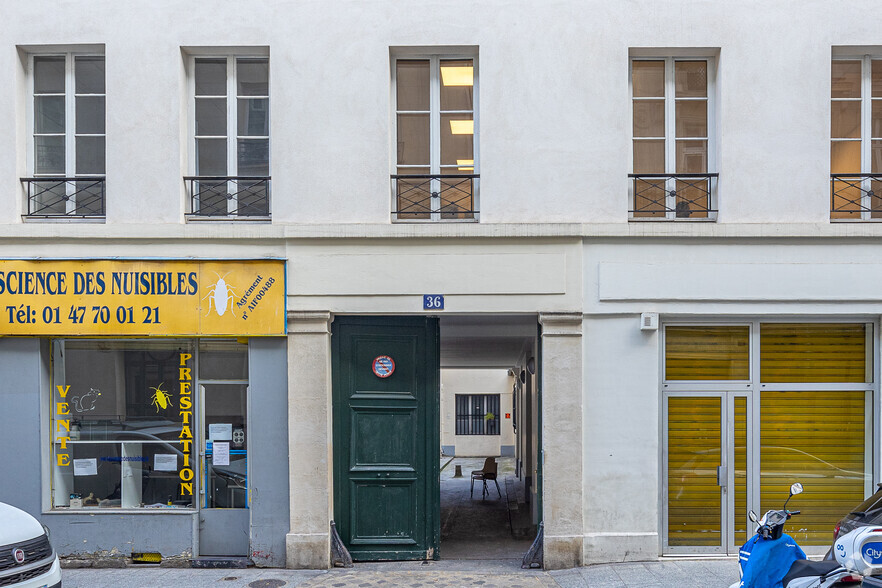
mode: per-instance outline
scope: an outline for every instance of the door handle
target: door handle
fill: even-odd
[[[717,485],[723,487],[727,486],[727,466],[717,466]]]

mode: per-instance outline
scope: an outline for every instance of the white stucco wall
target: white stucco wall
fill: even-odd
[[[512,378],[505,369],[441,369],[441,446],[454,446],[456,457],[483,456],[499,456],[503,445],[514,451],[515,437],[511,418],[506,419],[504,415],[512,413]],[[455,418],[456,414],[455,399],[456,394],[500,394],[500,433],[500,435],[456,435]]]
[[[677,54],[677,48],[702,48],[719,57],[717,72],[716,171],[720,172],[720,223],[826,223],[829,216],[830,57],[833,46],[881,46],[872,0],[858,0],[842,4],[696,0],[662,4],[651,2],[483,2],[422,0],[404,10],[393,0],[235,4],[197,0],[183,5],[167,1],[123,6],[109,2],[39,0],[5,6],[0,42],[0,134],[8,139],[0,146],[0,222],[19,223],[23,194],[17,178],[26,175],[28,98],[21,56],[29,51],[50,51],[53,46],[104,45],[107,58],[107,224],[182,223],[184,173],[188,170],[185,53],[204,53],[213,47],[259,47],[270,53],[273,216],[276,223],[389,223],[389,174],[394,162],[389,47],[434,46],[477,46],[479,70],[479,138],[482,223],[580,222],[626,224],[631,112],[628,85],[628,51]]]

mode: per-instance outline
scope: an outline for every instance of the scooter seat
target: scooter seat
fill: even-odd
[[[825,561],[796,560],[781,583],[784,587],[791,581],[796,578],[811,576],[824,576],[837,569],[841,568],[840,564],[835,561]]]

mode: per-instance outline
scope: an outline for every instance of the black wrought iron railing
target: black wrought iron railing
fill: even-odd
[[[476,220],[479,212],[476,208],[476,191],[479,174],[452,174],[448,175],[436,174],[424,175],[402,174],[391,176],[395,207],[392,215],[398,220]]]
[[[94,218],[103,218],[105,214],[105,178],[101,176],[79,177],[33,177],[21,178],[27,194],[27,217],[40,218],[65,217]]]
[[[831,219],[849,220],[865,220],[882,218],[882,174],[860,173],[858,174],[831,174]]]
[[[219,217],[238,218],[270,218],[270,176],[184,176],[190,200],[190,211],[187,216],[193,218],[215,218]]]
[[[717,212],[715,197],[715,186],[719,173],[702,173],[700,174],[629,174],[632,184],[631,207],[629,212],[632,219],[650,219],[673,220],[685,219],[698,220],[715,220]]]

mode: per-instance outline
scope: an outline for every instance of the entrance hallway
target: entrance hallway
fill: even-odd
[[[489,494],[482,499],[482,481],[475,480],[472,496],[470,475],[473,470],[480,470],[484,463],[484,457],[468,458],[457,458],[443,457],[441,463],[441,534],[440,555],[442,560],[455,559],[488,560],[521,560],[531,544],[534,536],[530,531],[529,511],[524,504],[518,505],[514,472],[515,459],[511,457],[497,458],[499,491],[493,481],[488,480]],[[462,478],[454,477],[457,465],[461,466]]]

